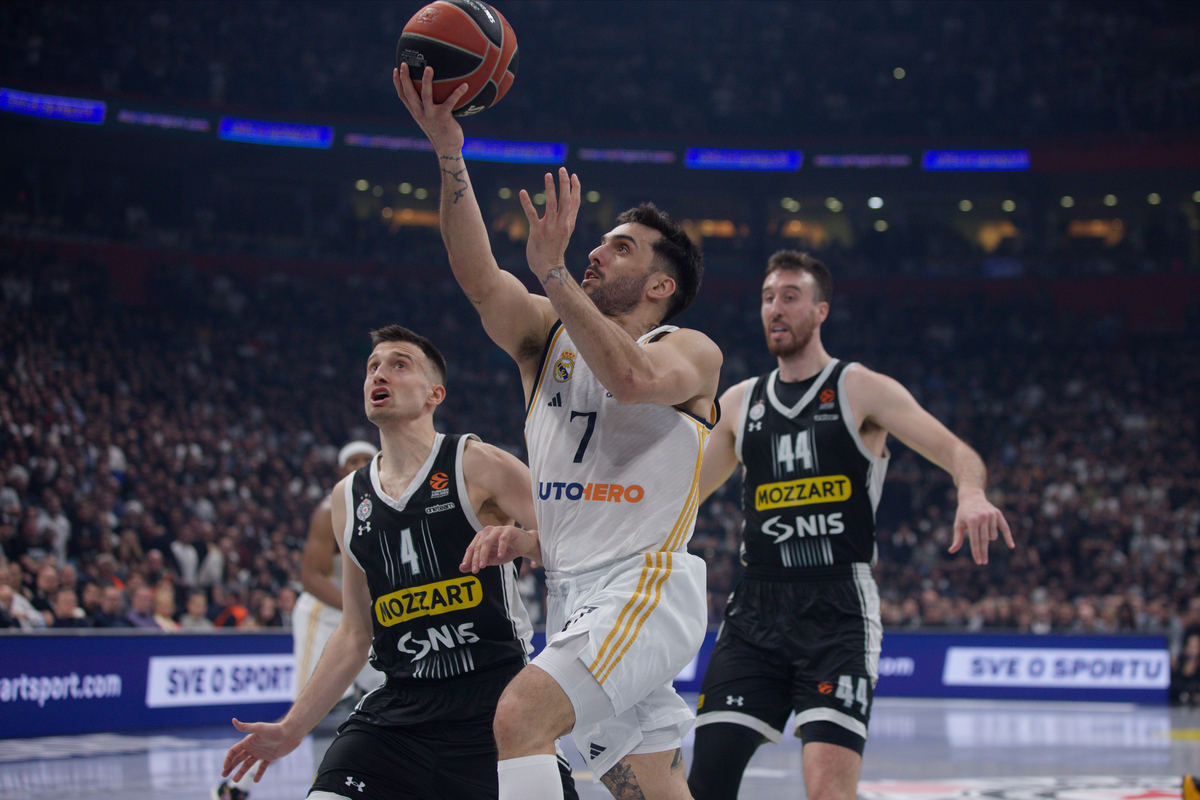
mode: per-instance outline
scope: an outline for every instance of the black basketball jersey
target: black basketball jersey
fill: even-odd
[[[429,457],[400,498],[387,497],[379,484],[378,457],[356,472],[346,485],[347,523],[342,535],[344,548],[364,572],[370,589],[373,632],[371,665],[394,681],[434,681],[526,662],[531,649],[532,626],[516,587],[516,563],[485,568],[475,575],[458,570],[467,546],[481,527],[468,498],[462,468],[462,456],[468,437],[438,434]]]
[[[862,441],[844,387],[844,376],[850,364],[834,359],[819,373],[793,407],[786,407],[777,393],[778,369],[752,381],[744,395],[736,430],[735,450],[743,466],[743,558],[749,570],[772,575],[780,568],[805,573],[812,569],[839,571],[856,562],[876,562],[875,515],[889,458],[875,456]]]

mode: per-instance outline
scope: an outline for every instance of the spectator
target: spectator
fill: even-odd
[[[88,618],[94,622],[101,608],[103,591],[97,583],[90,581],[83,582],[80,597],[80,607]]]
[[[254,605],[254,613],[241,623],[241,627],[252,628],[278,628],[283,626],[283,619],[279,612],[276,600],[269,595],[264,594],[258,598]]]
[[[59,587],[59,570],[52,564],[45,564],[37,572],[36,583],[29,602],[37,611],[42,612],[48,626],[53,624],[55,616],[53,611],[54,597]]]
[[[215,610],[210,608],[213,625],[217,627],[238,627],[245,621],[250,614],[247,608],[241,602],[239,589],[232,585],[224,586],[218,585],[213,587],[213,597]]]
[[[292,612],[298,598],[297,592],[290,586],[284,586],[280,591],[277,600],[277,606],[279,611],[282,627],[290,630],[292,627]]]
[[[181,630],[211,630],[214,626],[212,622],[206,615],[208,603],[207,597],[203,591],[196,590],[189,593],[187,599],[185,612],[179,620]]]
[[[1192,628],[1185,633],[1182,650],[1178,656],[1172,659],[1169,695],[1171,703],[1175,705],[1184,705],[1194,707],[1200,705],[1200,628]]]
[[[132,623],[126,618],[126,600],[124,590],[118,586],[110,585],[103,588],[99,610],[95,615],[93,621],[96,628],[116,628],[133,627]]]
[[[175,620],[176,610],[175,593],[168,582],[152,591],[154,612],[153,619],[160,628],[167,631],[177,631],[181,629],[181,624]]]
[[[21,625],[14,612],[13,602],[14,596],[12,588],[6,583],[0,583],[0,628],[20,628]]]
[[[84,612],[78,605],[75,592],[72,588],[63,587],[56,592],[53,613],[54,619],[51,627],[58,628],[88,628],[93,627],[92,620],[88,618]]]
[[[43,534],[45,540],[60,562],[66,562],[68,543],[71,537],[72,524],[63,510],[59,496],[52,489],[48,489],[43,493],[42,504],[38,514],[38,525]]]
[[[155,618],[154,599],[154,592],[149,586],[141,585],[132,589],[130,600],[130,607],[125,617],[132,627],[146,629],[162,629]]]

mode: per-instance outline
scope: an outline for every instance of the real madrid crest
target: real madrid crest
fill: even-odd
[[[559,382],[564,382],[570,379],[574,365],[576,356],[572,350],[563,350],[553,369],[554,379]]]
[[[372,503],[370,497],[364,497],[364,498],[357,508],[356,513],[357,518],[361,521],[366,521],[370,515],[372,510]]]

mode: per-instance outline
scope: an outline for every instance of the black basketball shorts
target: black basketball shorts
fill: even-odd
[[[493,731],[493,719],[500,694],[519,667],[478,675],[427,688],[398,687],[388,684],[367,695],[340,728],[323,758],[311,791],[322,790],[343,797],[365,800],[392,800],[396,798],[462,800],[494,800],[497,794],[497,754]]]
[[[744,576],[732,596],[702,683],[696,726],[719,722],[737,723],[758,731],[767,740],[778,743],[791,711],[796,711],[795,733],[805,741],[827,741],[861,751],[865,742],[878,667],[882,632],[877,588],[867,564],[854,564],[848,577],[796,581],[764,580]]]

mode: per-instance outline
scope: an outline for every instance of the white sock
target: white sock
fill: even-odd
[[[531,756],[498,761],[499,794],[497,800],[563,800],[564,794],[556,756],[551,754],[540,754]]]

